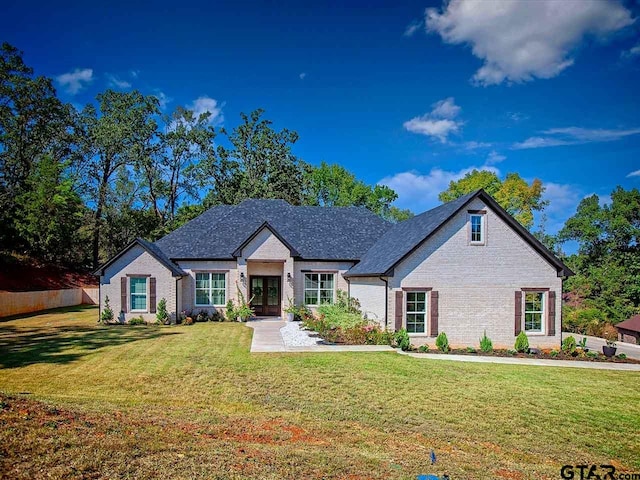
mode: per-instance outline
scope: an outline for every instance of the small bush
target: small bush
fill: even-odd
[[[234,321],[235,319],[235,309],[233,300],[229,299],[226,305],[226,312],[225,316],[227,321]]]
[[[167,302],[165,298],[162,298],[158,303],[157,308],[156,319],[158,324],[164,324],[168,322],[169,317],[166,306]]]
[[[391,345],[393,342],[393,333],[382,329],[376,325],[368,325],[364,327],[365,335],[365,343],[371,345]]]
[[[471,346],[468,346],[466,349],[467,353],[475,353],[477,352],[475,348]]]
[[[575,338],[572,336],[567,336],[562,342],[562,344],[561,348],[563,352],[564,353],[568,355],[573,355],[576,351],[577,346]]]
[[[197,315],[195,319],[196,322],[208,322],[209,320],[209,315],[208,311],[204,310],[201,310]]]
[[[524,353],[528,351],[529,347],[528,337],[524,331],[521,331],[518,335],[515,342],[514,348],[517,352]]]
[[[485,331],[482,338],[480,340],[480,350],[485,353],[488,353],[492,352],[493,348],[491,339],[486,335],[486,331]]]
[[[130,325],[136,326],[137,325],[141,325],[145,324],[145,322],[142,316],[138,316],[140,317],[134,317],[129,320],[128,323]]]
[[[214,310],[214,311],[210,316],[210,321],[215,322],[219,322],[224,321],[224,317],[222,316],[218,310]]]
[[[429,349],[429,345],[422,345],[418,347],[418,352],[423,353],[428,353]]]
[[[555,357],[554,358],[558,356],[559,355],[559,351],[557,350],[551,350],[550,353],[551,357]]]
[[[103,310],[100,316],[100,319],[102,323],[107,324],[112,322],[114,318],[114,314],[112,308],[111,310],[109,298],[107,295],[105,298],[105,305]]]
[[[515,350],[509,349],[506,351],[508,355],[512,355],[512,356],[517,354],[518,352]]]
[[[594,359],[599,357],[597,356],[599,356],[597,352],[589,351],[587,353],[586,351],[586,356]]]
[[[448,339],[445,332],[442,332],[437,336],[436,341],[436,346],[441,352],[446,353],[450,350],[449,345]]]
[[[395,333],[395,342],[398,348],[399,348],[403,351],[408,351],[411,347],[409,334],[408,334],[406,329],[403,328]]]
[[[627,355],[625,353],[621,353],[617,355],[616,354],[616,358],[623,360],[627,358]]]

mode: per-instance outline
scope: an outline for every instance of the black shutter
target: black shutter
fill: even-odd
[[[439,293],[436,291],[431,291],[430,320],[430,337],[438,337],[438,323],[439,309],[438,305]]]
[[[556,291],[548,291],[548,309],[547,328],[547,332],[548,336],[554,336],[555,334],[556,307]]]
[[[515,323],[514,327],[515,335],[516,336],[521,332],[522,320],[522,291],[515,291]]]
[[[121,277],[121,309],[123,312],[127,312],[127,277]]]
[[[149,312],[152,313],[156,313],[156,278],[154,277],[150,277],[149,282]]]
[[[395,296],[395,331],[402,329],[403,319],[403,305],[404,295],[402,291],[396,291]]]

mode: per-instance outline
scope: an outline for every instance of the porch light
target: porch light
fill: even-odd
[[[287,275],[287,280],[290,281],[292,280],[292,276],[290,272],[288,272]]]
[[[242,273],[241,271],[240,276],[241,281],[244,281],[245,279],[245,275],[243,271]]]

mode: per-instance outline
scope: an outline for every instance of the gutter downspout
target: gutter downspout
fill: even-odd
[[[101,310],[102,312],[101,303],[101,286],[102,276],[99,276],[99,299],[98,304],[99,308],[98,313],[98,323],[102,322],[101,321]]]
[[[179,306],[178,301],[179,297],[178,293],[179,281],[183,277],[179,276],[177,277],[176,278],[176,302],[175,321],[176,326],[178,323],[179,310]]]
[[[385,324],[385,330],[389,329],[388,328],[388,280],[384,278],[380,275],[379,278],[385,285],[385,312],[384,316]]]

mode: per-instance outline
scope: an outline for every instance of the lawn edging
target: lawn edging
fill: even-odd
[[[448,354],[436,354],[407,352],[396,349],[398,354],[410,356],[410,357],[434,360],[443,360],[478,363],[492,363],[497,364],[520,365],[573,368],[625,371],[631,371],[636,372],[640,371],[640,364],[579,361],[574,361],[543,359],[516,358],[506,357],[497,357]]]

